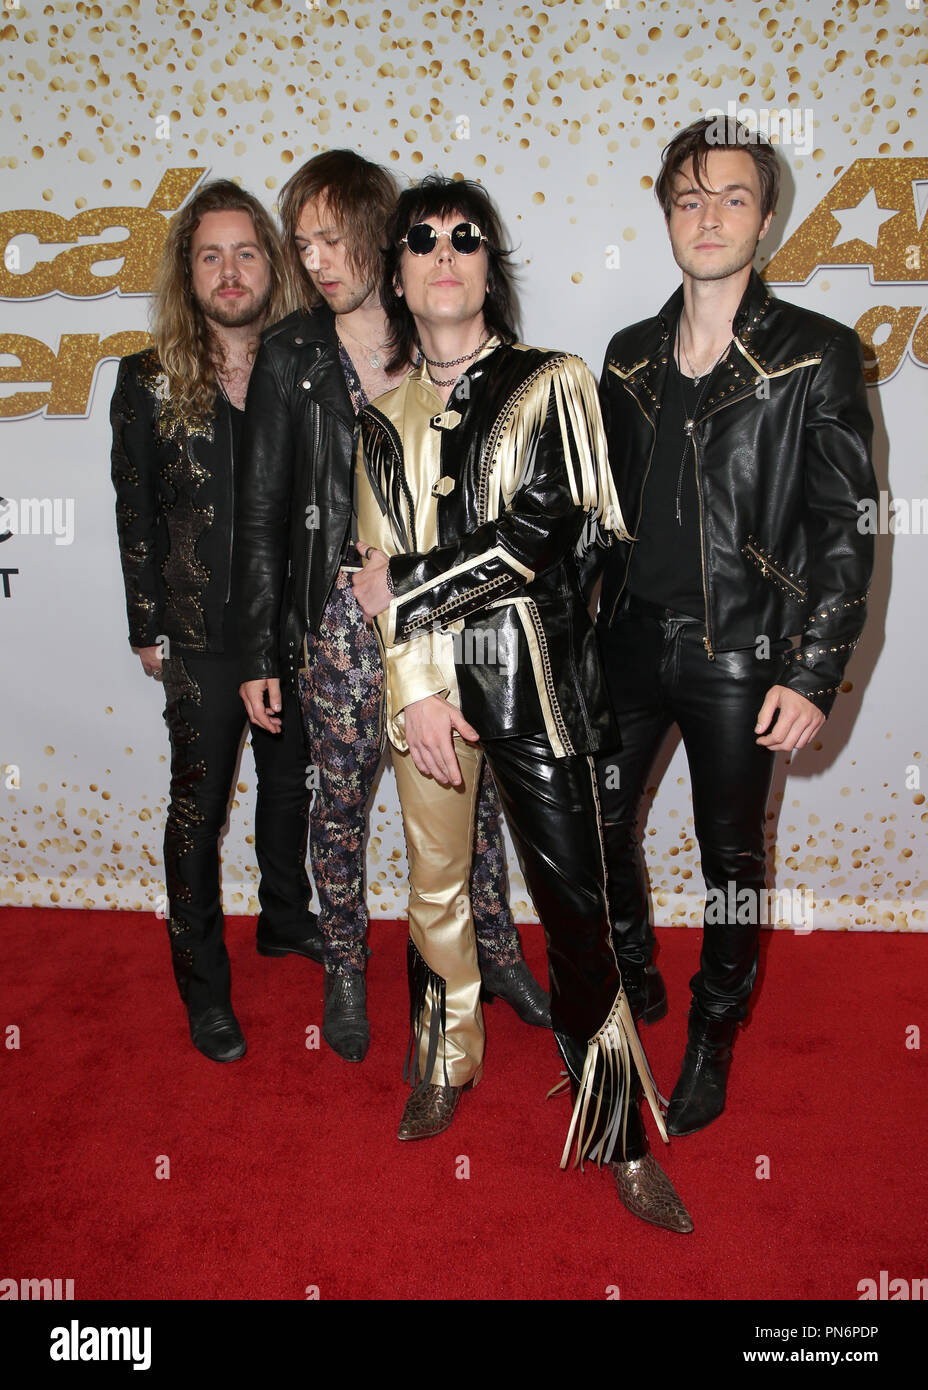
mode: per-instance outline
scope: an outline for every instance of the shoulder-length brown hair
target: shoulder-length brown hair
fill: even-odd
[[[296,229],[304,206],[311,201],[322,201],[344,240],[348,263],[361,280],[372,285],[378,284],[381,269],[380,256],[386,222],[395,205],[399,190],[391,172],[348,149],[335,149],[310,158],[291,177],[283,188],[278,202],[284,251],[292,277],[308,309],[325,302],[310,279],[296,246]]]
[[[192,237],[203,216],[214,211],[246,212],[253,222],[256,238],[269,263],[271,287],[267,323],[272,323],[300,306],[274,223],[258,198],[229,180],[216,180],[205,184],[171,221],[153,290],[152,334],[160,362],[167,377],[167,413],[178,418],[204,419],[214,409],[217,389],[216,368],[216,344],[210,326],[193,295],[190,253]]]

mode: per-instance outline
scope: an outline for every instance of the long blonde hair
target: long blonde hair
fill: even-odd
[[[241,211],[251,217],[257,240],[269,263],[271,290],[266,323],[271,324],[301,305],[273,220],[256,197],[229,180],[215,180],[201,187],[190,202],[176,214],[171,221],[153,290],[152,334],[161,366],[167,378],[165,413],[176,419],[202,420],[214,410],[217,389],[216,366],[217,344],[207,319],[193,296],[190,251],[193,234],[203,216],[213,211]]]

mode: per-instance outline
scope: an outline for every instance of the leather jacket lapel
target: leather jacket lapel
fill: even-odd
[[[299,364],[299,379],[301,387],[310,393],[320,408],[335,416],[350,432],[354,432],[356,420],[336,348],[331,344],[315,342],[305,348]]]
[[[646,330],[634,344],[633,354],[625,361],[610,361],[608,368],[634,399],[656,434],[657,419],[664,390],[670,354],[673,350],[673,333],[683,305],[683,293],[681,285],[669,298],[656,317],[646,325]]]

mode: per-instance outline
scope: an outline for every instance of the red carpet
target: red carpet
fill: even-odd
[[[765,933],[756,1013],[737,1044],[727,1112],[702,1134],[654,1147],[695,1217],[696,1233],[682,1238],[645,1226],[623,1210],[608,1174],[557,1169],[569,1114],[567,1098],[543,1099],[560,1071],[550,1034],[525,1026],[500,1002],[487,1009],[488,1047],[485,1080],[464,1097],[451,1130],[434,1140],[404,1146],[394,1138],[405,1093],[400,1077],[406,1014],[403,926],[374,923],[369,988],[373,1042],[364,1065],[343,1063],[325,1046],[307,1051],[306,1028],[322,1021],[322,968],[296,958],[269,960],[255,954],[253,919],[229,919],[234,1002],[250,1047],[245,1060],[220,1067],[192,1049],[170,974],[164,924],[148,914],[8,909],[0,912],[4,1102],[0,1142],[4,1179],[0,1278],[73,1278],[76,1299],[305,1299],[312,1285],[323,1299],[605,1299],[617,1286],[622,1299],[857,1299],[859,1280],[925,1277],[926,1180],[925,1049],[906,1048],[907,1027],[923,1027],[928,935]],[[671,995],[671,1015],[643,1035],[653,1069],[665,1094],[672,1088],[682,1052],[688,979],[696,965],[699,933],[665,929],[659,959]],[[524,931],[527,958],[540,975],[544,950],[538,927]],[[19,1050],[8,1047],[10,1024],[20,1029]]]

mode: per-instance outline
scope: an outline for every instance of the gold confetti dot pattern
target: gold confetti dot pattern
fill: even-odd
[[[807,0],[746,0],[737,10],[726,0],[619,0],[610,7],[559,0],[518,5],[490,19],[484,6],[409,0],[390,9],[364,0],[349,3],[227,0],[178,6],[56,0],[9,11],[0,31],[7,60],[0,87],[10,104],[1,169],[43,159],[57,144],[88,165],[138,159],[143,149],[162,163],[209,158],[224,147],[239,153],[260,139],[285,166],[333,143],[380,145],[389,128],[396,132],[405,159],[445,166],[449,154],[470,165],[480,146],[527,151],[565,140],[581,149],[578,184],[597,181],[603,145],[622,132],[622,143],[644,139],[657,154],[672,128],[715,103],[717,92],[752,107],[802,109],[828,99],[830,123],[852,151],[862,137],[905,135],[918,111],[919,67],[926,62],[923,14],[888,0],[835,0],[810,15]],[[60,135],[36,138],[41,107],[50,100],[63,118]],[[170,138],[155,140],[159,116],[170,121]],[[596,150],[595,167],[583,168],[583,153]],[[888,140],[879,153],[898,152]]]

